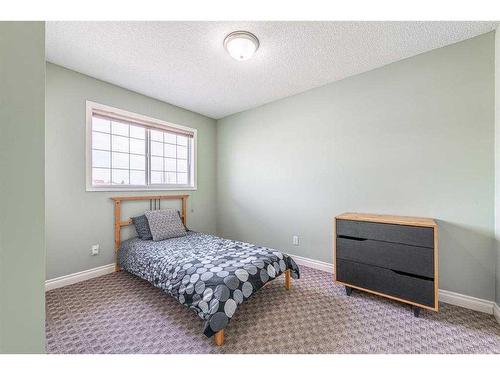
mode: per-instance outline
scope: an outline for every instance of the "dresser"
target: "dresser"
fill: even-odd
[[[334,221],[334,275],[335,281],[345,286],[347,295],[351,295],[353,288],[413,305],[414,316],[419,316],[421,308],[438,311],[438,227],[434,219],[385,215],[350,213],[345,213],[336,217]]]

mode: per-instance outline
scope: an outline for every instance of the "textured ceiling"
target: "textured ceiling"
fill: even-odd
[[[217,119],[244,110],[251,108],[427,51],[463,40],[493,30],[497,22],[177,22],[47,22],[47,60],[51,62],[129,89]],[[251,60],[240,62],[232,59],[222,47],[225,35],[236,30],[249,30],[260,39],[260,48]]]

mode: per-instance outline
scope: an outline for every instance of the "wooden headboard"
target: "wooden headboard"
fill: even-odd
[[[131,218],[122,221],[121,216],[121,204],[125,201],[149,201],[150,210],[156,210],[161,208],[161,200],[182,200],[181,218],[184,225],[186,225],[187,205],[187,200],[190,195],[155,195],[153,196],[128,196],[110,197],[114,202],[114,237],[116,262],[115,267],[115,271],[120,271],[118,260],[118,253],[121,243],[121,228],[132,224]]]

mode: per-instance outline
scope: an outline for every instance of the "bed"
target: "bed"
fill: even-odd
[[[122,227],[132,224],[131,219],[121,221],[121,205],[123,201],[138,200],[149,200],[150,209],[161,209],[161,200],[181,199],[182,207],[180,212],[182,223],[186,224],[186,210],[188,195],[168,195],[164,196],[113,197],[115,217],[115,248],[117,252],[116,271],[124,270],[149,282],[175,298],[182,304],[195,311],[203,321],[203,333],[209,337],[214,336],[216,345],[222,345],[224,341],[224,330],[240,305],[250,298],[263,286],[283,274],[285,279],[285,289],[291,289],[291,278],[299,278],[300,274],[298,266],[291,257],[277,250],[248,243],[221,238],[213,235],[192,231],[188,231],[186,236],[159,241],[145,240],[133,238],[121,242],[121,231]]]

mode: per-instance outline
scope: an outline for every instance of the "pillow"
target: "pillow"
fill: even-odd
[[[145,215],[139,215],[141,216],[133,217],[131,218],[134,225],[139,238],[145,240],[150,240],[153,238],[150,229],[149,225],[148,220]]]
[[[185,230],[188,231],[189,231],[189,230],[186,225],[182,222],[182,217],[180,211],[177,211],[179,218],[181,221]]]
[[[152,236],[154,241],[159,241],[170,238],[185,236],[186,232],[185,228],[181,220],[179,215],[175,209],[161,209],[163,210],[146,211],[145,215],[148,221]]]

